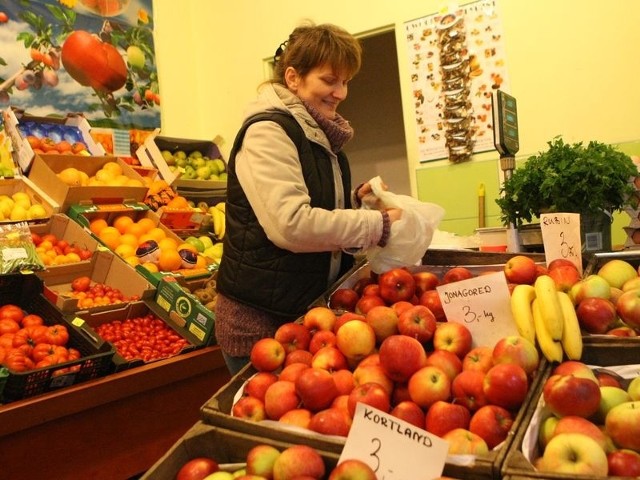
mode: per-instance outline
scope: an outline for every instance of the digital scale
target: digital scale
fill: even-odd
[[[492,96],[493,129],[494,139],[494,144],[500,155],[500,167],[506,180],[510,178],[515,168],[515,155],[519,150],[519,142],[517,112],[517,103],[515,98],[501,90],[497,90]],[[510,224],[507,230],[507,250],[511,252],[516,252],[520,250],[520,245],[516,225]]]

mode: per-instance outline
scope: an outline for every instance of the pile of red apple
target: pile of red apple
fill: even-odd
[[[328,472],[323,459],[319,452],[313,448],[306,445],[292,445],[281,451],[274,446],[265,443],[256,445],[249,450],[246,456],[246,463],[239,468],[235,467],[232,471],[223,469],[224,465],[214,459],[207,457],[198,457],[190,460],[182,465],[176,476],[176,480],[230,480],[235,479],[266,480],[270,479],[279,480],[292,480],[298,478],[312,480],[338,480],[345,479],[376,480],[375,472],[363,461],[356,459],[344,459],[334,468]]]
[[[429,307],[406,300],[416,295],[412,275],[406,269],[395,269],[379,275],[380,296],[399,295],[396,301],[372,306],[365,311],[336,311],[328,307],[318,306],[311,309],[297,322],[284,323],[271,337],[258,340],[251,351],[251,362],[257,373],[246,382],[241,396],[232,408],[232,415],[253,421],[274,420],[329,435],[348,436],[357,403],[363,402],[450,441],[450,454],[484,454],[501,443],[510,431],[516,414],[524,401],[539,364],[539,353],[533,343],[519,336],[501,338],[495,345],[473,346],[471,332],[462,323],[439,321]],[[396,280],[388,285],[383,281],[388,275]]]
[[[557,365],[543,385],[543,407],[547,415],[542,417],[537,439],[541,454],[533,463],[539,471],[547,472],[579,474],[598,476],[640,476],[640,377],[627,380],[600,369],[593,369],[579,361],[566,361]]]

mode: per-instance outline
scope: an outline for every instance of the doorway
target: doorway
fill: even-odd
[[[362,69],[350,83],[348,97],[340,106],[340,114],[351,123],[355,131],[354,138],[344,147],[350,162],[352,173],[352,182],[353,186],[379,175],[394,193],[411,195],[411,190],[408,161],[404,131],[398,60],[395,33],[392,29],[361,38],[363,50]]]

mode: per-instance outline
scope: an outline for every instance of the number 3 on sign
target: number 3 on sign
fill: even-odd
[[[385,412],[358,402],[351,428],[341,455],[340,461],[352,458],[358,459],[368,464],[375,472],[378,480],[428,480],[442,475],[448,450],[448,443],[440,438]]]

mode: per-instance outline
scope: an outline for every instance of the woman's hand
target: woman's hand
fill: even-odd
[[[357,191],[356,194],[361,203],[372,209],[380,210],[384,209],[384,205],[380,201],[378,197],[374,195],[372,188],[369,182],[365,182]],[[383,190],[388,190],[388,186],[383,182],[381,184]]]

